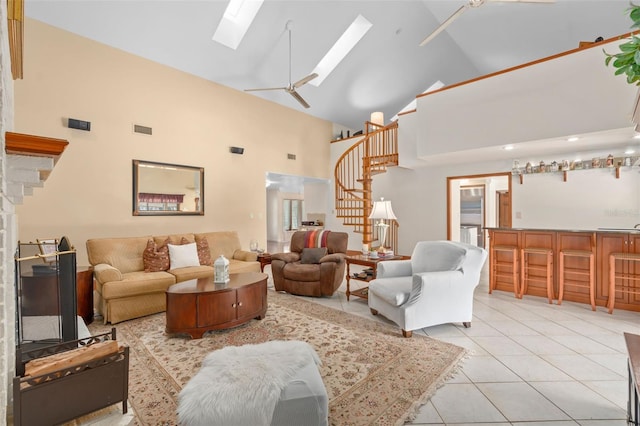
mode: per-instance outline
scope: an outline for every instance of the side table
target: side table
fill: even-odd
[[[87,325],[93,322],[94,311],[93,282],[93,267],[89,266],[77,266],[76,271],[76,287],[77,309],[77,315],[81,316]]]
[[[346,258],[346,295],[348,302],[351,295],[366,299],[368,299],[368,286],[352,291],[350,289],[350,280],[368,282],[376,278],[377,268],[378,263],[383,261],[398,260],[405,260],[410,259],[410,256],[402,255],[398,255],[381,258],[372,258],[367,255],[362,255],[359,251],[348,250]],[[360,278],[354,275],[351,275],[350,264],[368,267],[373,270],[373,274],[369,275],[365,278]]]
[[[270,265],[272,260],[271,255],[271,254],[266,252],[258,255],[258,260],[260,263],[261,272],[264,272],[264,268],[266,265]]]
[[[625,341],[628,353],[628,390],[627,413],[627,424],[636,426],[640,425],[640,335],[628,333],[624,333]]]

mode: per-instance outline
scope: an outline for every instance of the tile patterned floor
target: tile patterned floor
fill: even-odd
[[[626,348],[622,332],[640,333],[640,313],[617,310],[611,316],[601,307],[594,313],[589,306],[564,301],[562,306],[548,304],[546,298],[526,297],[518,301],[512,294],[501,292],[488,293],[487,274],[485,270],[481,282],[476,291],[472,327],[466,330],[461,324],[449,324],[413,331],[468,348],[472,352],[459,372],[444,385],[419,412],[411,425],[488,425],[557,426],[573,425],[594,426],[625,426],[627,397]],[[371,316],[365,299],[353,298],[347,302],[343,287],[331,298],[307,298],[308,300],[378,321],[388,322],[383,318]],[[130,416],[111,416],[88,424],[105,426],[115,424],[126,425]],[[270,274],[270,266],[264,271]]]
[[[530,297],[515,299],[512,294],[503,292],[488,293],[488,277],[486,269],[475,294],[474,317],[471,328],[466,329],[460,324],[449,324],[431,327],[415,332],[462,346],[471,351],[471,355],[464,363],[460,371],[442,387],[420,411],[411,425],[545,425],[626,426],[627,385],[626,354],[623,332],[640,334],[640,313],[617,310],[611,316],[601,306],[594,313],[589,306],[564,301],[562,306],[548,304],[546,298]],[[342,288],[333,298],[313,300],[329,306],[379,321],[389,322],[370,314],[365,300],[356,298],[347,301]]]

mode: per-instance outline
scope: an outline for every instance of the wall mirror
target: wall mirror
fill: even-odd
[[[133,215],[204,215],[204,168],[137,160],[133,160]]]

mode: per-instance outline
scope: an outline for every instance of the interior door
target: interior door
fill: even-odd
[[[497,191],[498,199],[498,227],[505,228],[511,228],[512,224],[511,217],[511,199],[509,191]]]

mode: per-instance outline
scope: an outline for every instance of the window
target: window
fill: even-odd
[[[297,230],[300,226],[300,222],[302,215],[303,200],[293,199],[283,199],[283,230]]]

